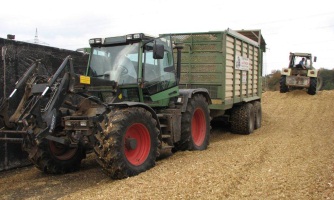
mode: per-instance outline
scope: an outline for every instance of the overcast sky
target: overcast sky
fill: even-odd
[[[314,66],[318,68],[334,69],[331,59],[334,51],[334,14],[333,3],[329,0],[294,0],[288,1],[252,0],[204,0],[191,1],[173,0],[147,0],[71,1],[59,0],[55,1],[35,0],[18,0],[16,1],[1,1],[0,6],[0,37],[6,38],[8,34],[15,34],[16,40],[25,41],[34,41],[36,27],[38,31],[38,37],[40,41],[55,47],[73,50],[83,47],[88,47],[88,39],[96,37],[105,37],[123,35],[130,33],[142,32],[156,35],[163,33],[203,32],[225,30],[229,28],[234,30],[245,29],[260,29],[267,44],[267,51],[264,57],[264,73],[268,74],[273,70],[280,70],[288,65],[289,52],[307,52],[317,56],[317,61]]]

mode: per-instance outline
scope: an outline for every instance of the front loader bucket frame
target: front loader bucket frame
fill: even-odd
[[[11,99],[15,96],[18,96],[15,98],[22,99],[20,104],[24,104],[25,97],[27,92],[21,93],[17,92],[17,91],[26,87],[28,81],[35,73],[39,73],[40,60],[36,60],[16,83],[15,88],[8,98],[4,97],[5,98],[0,99],[0,171],[6,170],[19,167],[26,166],[31,164],[28,158],[28,154],[24,151],[22,149],[23,136],[26,132],[25,131],[15,130],[18,129],[17,125],[13,119],[17,119],[20,115],[20,111],[23,107],[19,105],[16,109],[15,113],[11,116],[9,116],[10,104]]]
[[[27,153],[21,149],[29,146],[33,142],[39,142],[49,135],[53,130],[52,126],[54,114],[54,112],[57,112],[65,99],[67,94],[63,89],[68,87],[70,81],[70,77],[69,73],[74,74],[73,64],[71,56],[67,56],[52,77],[41,75],[39,70],[41,66],[40,60],[38,60],[32,65],[29,68],[15,86],[14,90],[7,99],[3,99],[0,105],[1,106],[0,115],[1,120],[0,135],[0,171],[32,164],[28,160],[28,153]],[[21,100],[14,113],[9,118],[7,110],[10,108],[10,99],[14,96],[19,94],[18,98]],[[54,96],[49,99],[44,95],[49,93],[54,85],[58,80],[60,89],[55,90]],[[47,106],[42,111],[39,106],[41,101],[45,101],[46,99],[48,102]],[[32,126],[27,121],[35,117],[36,124]],[[17,91],[24,88],[24,93],[20,95]],[[40,130],[37,134],[33,132],[35,128]],[[42,81],[42,85],[41,83],[36,84],[36,81]],[[48,126],[44,127],[44,123]]]
[[[6,170],[14,168],[26,166],[31,164],[29,160],[28,159],[28,155],[26,152],[22,151],[22,137],[19,135],[13,136],[11,133],[10,136],[12,138],[8,138],[9,134],[3,133],[1,133],[0,136],[3,140],[0,141],[0,171]]]

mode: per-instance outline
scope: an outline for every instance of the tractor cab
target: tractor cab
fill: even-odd
[[[167,106],[169,102],[169,98],[178,95],[178,89],[176,79],[173,57],[173,50],[170,36],[165,36],[157,38],[140,33],[138,34],[130,34],[125,36],[104,38],[95,38],[89,40],[91,51],[89,63],[87,71],[87,75],[91,77],[95,77],[116,82],[121,92],[117,97],[117,101],[130,101],[146,103],[153,107],[156,106]],[[102,97],[105,101],[111,93],[102,93]]]
[[[311,54],[307,53],[290,53],[290,59],[289,68],[302,69],[313,69],[312,56]],[[316,62],[316,57],[314,57],[314,62]]]

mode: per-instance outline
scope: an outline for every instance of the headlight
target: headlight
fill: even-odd
[[[80,121],[80,126],[87,126],[87,121]]]
[[[89,42],[90,45],[98,44],[102,44],[102,38],[93,38],[95,39],[90,39]]]
[[[137,34],[132,34],[126,35],[126,39],[129,40],[138,40],[143,39],[144,35],[145,34],[139,33],[135,33]]]
[[[96,38],[95,41],[95,43],[100,44],[102,43],[102,39],[100,38]]]
[[[71,121],[65,121],[65,126],[72,126],[72,125]]]
[[[141,38],[141,34],[134,34],[133,37],[133,39],[140,39]]]

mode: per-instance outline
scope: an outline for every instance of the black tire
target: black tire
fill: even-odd
[[[281,76],[280,81],[280,93],[285,93],[289,91],[289,89],[287,85],[286,84],[286,76]]]
[[[322,88],[323,84],[323,80],[321,76],[318,76],[317,79],[317,84],[316,91],[320,91]]]
[[[96,135],[97,143],[94,149],[98,157],[97,160],[102,167],[105,173],[114,179],[120,179],[136,175],[149,169],[155,166],[156,159],[159,155],[158,147],[160,147],[159,130],[157,127],[157,121],[152,117],[151,113],[143,108],[137,107],[129,107],[131,108],[115,109],[106,115],[104,120],[100,123],[102,129],[103,130]]]
[[[255,115],[254,108],[253,104],[249,103],[247,103],[240,106],[235,107],[232,109],[231,118],[231,130],[233,133],[244,134],[249,134],[253,132],[255,127]]]
[[[62,174],[77,171],[80,169],[81,161],[85,158],[86,154],[85,149],[79,140],[77,147],[72,147],[55,142],[44,138],[38,145],[27,135],[25,139],[23,144],[23,148],[29,155],[29,159],[37,168],[46,173],[55,174]],[[24,109],[21,111],[29,111],[34,103],[39,100],[36,96],[32,95],[26,98],[22,98],[20,104],[22,104]],[[28,79],[26,88],[29,85],[44,83],[47,83],[49,77],[42,75],[38,75],[32,77]],[[61,113],[57,115],[55,134],[58,134],[58,137],[64,137],[64,139],[71,140],[70,138],[64,136],[63,128],[60,124]],[[49,102],[49,99],[39,101],[41,108],[44,103]],[[35,128],[34,131],[35,133],[39,132],[39,128]],[[21,115],[28,114],[20,112]],[[46,71],[38,71],[41,72],[46,73]],[[30,91],[27,88],[25,92]],[[50,94],[51,99],[52,94]]]
[[[208,103],[205,97],[200,94],[195,94],[192,98],[188,100],[188,104],[184,113],[182,113],[181,122],[181,137],[180,141],[176,143],[173,151],[182,150],[205,150],[209,144],[210,128],[211,130],[210,123],[210,112],[208,107]]]
[[[255,117],[254,129],[257,129],[261,127],[262,117],[262,113],[261,102],[257,101],[256,100],[253,104],[253,106]]]
[[[78,147],[70,147],[51,141],[44,139],[39,145],[25,150],[29,153],[29,159],[37,168],[46,173],[55,174],[62,174],[77,171],[80,169],[81,161],[85,157],[85,153],[84,149],[79,142]]]
[[[308,89],[307,93],[311,95],[315,95],[317,90],[317,78],[311,77],[310,80],[310,85]]]

